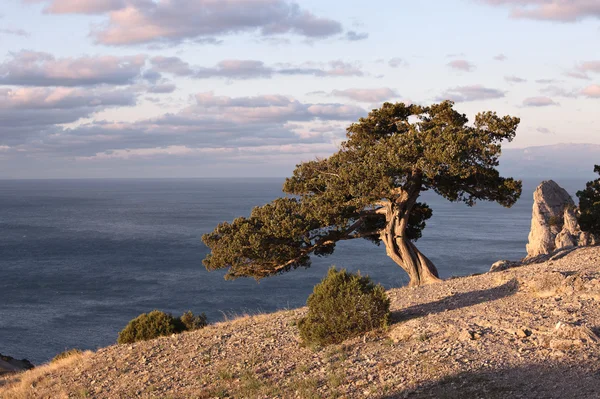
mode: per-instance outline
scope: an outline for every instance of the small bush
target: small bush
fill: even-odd
[[[129,322],[128,324],[119,334],[117,343],[121,344],[130,343],[147,340],[184,331],[185,327],[179,318],[175,318],[170,314],[155,310],[151,312],[142,314]]]
[[[551,226],[559,226],[561,223],[562,225],[562,216],[553,216],[555,215],[548,217],[548,225]]]
[[[190,331],[199,329],[203,328],[207,326],[207,316],[203,313],[197,316],[190,311],[186,311],[180,318],[181,321],[185,327],[186,330]]]
[[[60,360],[76,355],[83,353],[81,350],[74,348],[73,349],[67,350],[64,351],[55,356],[50,362],[53,363]]]
[[[344,340],[371,330],[388,326],[390,302],[382,286],[373,284],[369,278],[350,273],[343,269],[339,271],[332,267],[323,281],[314,287],[313,293],[309,296],[307,303],[309,310],[307,316],[299,321],[298,325],[302,339],[310,346],[323,346],[342,342]]]
[[[130,321],[128,324],[119,334],[117,342],[121,344],[131,343],[179,333],[186,331],[196,330],[204,327],[208,324],[206,315],[203,313],[197,316],[190,311],[186,312],[180,317],[173,317],[171,314],[155,310],[149,313],[145,313]]]

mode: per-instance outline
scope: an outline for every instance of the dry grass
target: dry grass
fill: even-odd
[[[0,399],[28,399],[34,397],[43,397],[60,399],[69,397],[67,392],[54,386],[57,383],[51,378],[47,378],[48,375],[64,369],[73,367],[81,363],[87,358],[91,356],[93,352],[87,351],[86,352],[73,354],[69,356],[35,368],[29,371],[5,377],[5,386],[0,387]],[[85,397],[89,395],[83,387],[75,392],[80,396],[78,397]]]

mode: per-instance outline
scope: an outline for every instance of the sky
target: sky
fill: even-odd
[[[195,177],[264,177],[289,175],[297,163],[333,154],[344,139],[346,127],[386,101],[427,105],[449,99],[456,102],[455,108],[472,119],[477,112],[489,110],[522,118],[516,139],[504,147],[513,148],[568,143],[600,144],[600,0],[438,0],[434,1],[376,0],[329,0],[0,0],[0,178]]]

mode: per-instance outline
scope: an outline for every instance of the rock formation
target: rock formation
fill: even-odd
[[[26,359],[18,360],[14,358],[0,354],[0,375],[6,373],[22,371],[27,370],[34,368],[34,365]]]
[[[571,196],[561,187],[550,179],[541,183],[534,192],[534,202],[532,216],[531,229],[527,246],[527,258],[551,253],[558,249],[567,247],[592,245],[598,242],[597,238],[587,233],[581,231],[577,221],[577,209]]]

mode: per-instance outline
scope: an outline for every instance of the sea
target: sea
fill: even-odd
[[[408,282],[406,274],[385,255],[385,248],[363,240],[341,242],[332,257],[313,257],[312,267],[256,281],[248,277],[226,282],[223,270],[208,272],[201,263],[208,250],[201,241],[202,234],[210,232],[221,222],[248,215],[253,207],[263,204],[281,195],[282,179],[92,179],[84,180],[0,180],[0,353],[41,364],[68,348],[95,349],[116,343],[118,333],[129,321],[140,314],[156,309],[178,315],[188,310],[206,314],[211,323],[243,315],[301,307],[331,265],[366,274],[386,288],[401,287]],[[510,209],[488,202],[479,202],[474,207],[449,202],[432,192],[424,192],[421,199],[432,206],[433,216],[416,245],[435,263],[443,278],[486,272],[495,261],[502,259],[516,260],[526,256],[525,247],[530,226],[533,192],[540,179],[525,180],[522,198]],[[573,195],[586,184],[583,179],[564,179],[556,181]]]

